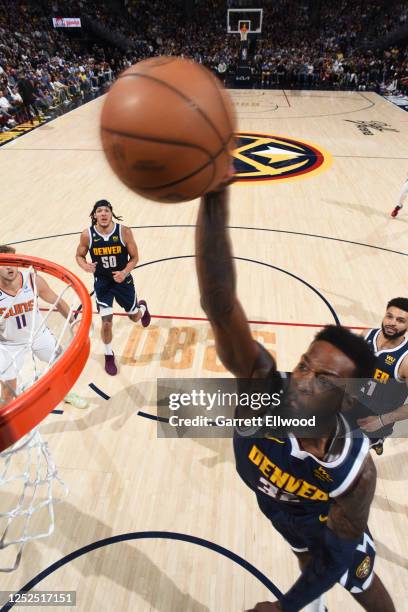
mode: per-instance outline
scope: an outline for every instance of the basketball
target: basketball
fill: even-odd
[[[234,141],[235,123],[232,101],[220,81],[206,68],[185,58],[162,56],[145,60],[134,65],[122,73],[107,94],[101,117],[101,136],[103,149],[110,165],[120,180],[132,190],[145,198],[164,203],[185,202],[199,197],[215,188],[229,172]]]

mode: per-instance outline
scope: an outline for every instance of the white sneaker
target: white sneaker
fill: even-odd
[[[63,401],[79,409],[84,409],[88,407],[89,406],[88,402],[77,394],[73,392],[69,392],[65,397]]]

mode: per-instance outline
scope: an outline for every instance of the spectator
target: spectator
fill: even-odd
[[[33,123],[33,116],[38,116],[38,112],[35,104],[36,100],[35,95],[35,90],[32,81],[26,78],[21,70],[17,84],[18,91],[22,99],[24,107],[29,118],[31,123]]]

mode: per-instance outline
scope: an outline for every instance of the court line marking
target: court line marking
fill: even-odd
[[[169,418],[165,417],[161,417],[157,415],[149,414],[151,413],[146,413],[142,411],[138,411],[136,415],[158,422],[162,422],[168,424],[169,424]],[[209,425],[214,427],[218,427],[217,423],[215,421],[211,421],[210,420]]]
[[[282,91],[283,93],[289,109],[290,107],[291,109],[291,105],[290,103],[287,95],[284,89],[282,89]]]
[[[137,415],[154,421],[159,422],[169,423],[169,418],[159,416],[144,412],[139,410],[137,413]]]
[[[286,274],[299,281],[310,289],[325,303],[332,315],[337,326],[340,325],[340,321],[333,307],[321,293],[306,281],[294,274],[276,266],[256,260],[238,257],[232,257],[235,259],[257,264],[277,270]],[[136,267],[141,268],[157,263],[168,261],[172,261],[180,259],[184,259],[195,258],[195,255],[181,255],[149,261]],[[98,394],[105,399],[110,399],[108,395],[98,388],[93,382],[88,385],[92,389]],[[283,325],[303,326],[304,325],[308,327],[324,327],[324,325],[311,324],[283,323]],[[174,317],[178,319],[208,321],[208,319],[201,317]],[[138,413],[142,416],[156,420],[159,418],[139,411]],[[155,318],[173,318],[168,315],[161,316],[157,315],[151,315]],[[123,316],[127,316],[126,313],[118,313]],[[257,322],[261,324],[264,323],[268,324],[267,322]],[[269,324],[274,324],[272,321]]]
[[[335,113],[325,114],[312,115],[290,116],[286,116],[280,115],[267,117],[263,116],[246,115],[239,112],[239,118],[249,118],[255,120],[260,120],[265,121],[266,119],[270,121],[276,120],[289,119],[289,120],[296,119],[326,118],[330,118],[330,117],[347,115],[367,110],[375,106],[374,101],[367,106],[348,111],[343,111]]]
[[[371,100],[360,92],[353,92],[360,96],[365,100],[369,102],[369,105],[360,109],[353,110],[349,111],[344,111],[337,113],[326,114],[318,115],[291,116],[287,117],[283,117],[281,116],[275,118],[279,119],[295,119],[299,118],[306,119],[310,118],[329,117],[350,114],[355,112],[359,112],[371,108],[376,105],[376,102],[371,101]],[[252,115],[247,115],[239,113],[241,118],[249,118],[257,120],[264,120],[266,117],[256,117]],[[84,106],[90,102],[95,100],[91,100],[86,103],[75,108],[68,110],[64,115],[75,110]],[[16,139],[9,141],[5,141],[0,147],[0,151],[4,149],[4,145],[8,145],[8,142],[12,142]],[[63,149],[20,149],[21,150],[65,150]],[[282,91],[284,95],[289,106],[291,106],[284,90],[275,90],[278,91]],[[46,123],[50,123],[56,119],[60,118],[63,114],[49,121],[44,122]],[[268,109],[264,111],[260,110],[257,112],[270,112]],[[35,129],[45,123],[35,126],[34,130]],[[270,117],[271,120],[276,117]],[[277,106],[277,108],[283,108],[278,106]],[[12,148],[8,149],[7,150],[12,150]],[[295,90],[298,91],[303,91],[301,90]],[[132,74],[128,76],[133,76]],[[234,91],[233,89],[229,91]],[[291,97],[296,97],[295,95]],[[312,95],[308,97],[313,97]],[[331,96],[326,96],[329,98]],[[25,132],[22,134],[23,136]],[[15,150],[19,150],[17,149],[13,149]]]
[[[282,272],[299,281],[310,289],[323,301],[330,311],[334,319],[336,325],[340,325],[340,321],[333,307],[327,299],[314,286],[295,274],[284,269],[262,261],[246,258],[236,256],[232,256],[233,259],[261,265]],[[284,322],[252,321],[247,321],[254,324],[281,325],[304,327],[324,327],[324,325],[318,324],[309,324]],[[137,266],[135,269],[139,269],[146,266],[167,261],[171,261],[179,259],[195,258],[195,255],[181,255],[149,261]],[[199,317],[160,315],[152,315],[153,318],[170,319],[172,318],[185,320],[208,321],[208,319],[203,317]],[[116,316],[128,316],[128,313],[112,313]],[[94,291],[90,291],[90,296],[94,295]],[[93,315],[98,313],[93,311]],[[365,327],[356,329],[366,329]],[[81,310],[80,306],[77,312]],[[89,386],[94,385],[91,382]]]
[[[316,328],[322,328],[328,325],[330,323],[312,323],[292,322],[274,321],[246,320],[250,324],[269,325],[295,327]],[[194,321],[209,322],[210,320],[205,317],[181,316],[173,315],[151,314],[151,318],[159,319],[163,319],[187,321]],[[365,330],[372,329],[372,327],[362,326],[355,326],[341,325],[348,329]],[[112,312],[113,316],[126,317],[129,315],[124,312]],[[98,311],[93,311],[92,315],[97,315]]]
[[[325,303],[334,319],[336,325],[340,325],[340,321],[333,307],[323,294],[320,293],[314,286],[295,274],[284,269],[265,262],[248,258],[233,256],[233,260],[243,261],[253,263],[279,271],[299,281],[307,287],[313,292]],[[180,255],[149,261],[137,266],[137,270],[153,264],[169,261],[173,261],[181,259],[186,259],[195,258],[195,255]]]
[[[295,231],[269,228],[261,228],[249,226],[227,226],[227,229],[241,229],[253,231],[260,231],[283,234],[322,239],[369,248],[399,255],[408,256],[408,253],[391,249],[385,247],[334,237]],[[59,234],[38,237],[11,242],[6,243],[10,245],[16,245],[25,243],[58,238],[69,236],[80,235],[82,230],[80,231],[70,232]],[[162,228],[166,229],[177,228],[195,228],[196,224],[179,224],[169,225],[157,225],[129,226],[133,229],[143,229]]]
[[[87,385],[91,388],[91,389],[101,397],[106,400],[109,400],[110,398],[111,397],[93,383],[92,382]]]
[[[339,90],[346,95],[342,96],[334,95],[315,95],[315,93],[326,92],[330,93],[333,90],[325,89],[316,90],[306,89],[286,89],[288,97],[297,99],[302,98],[324,98],[334,100],[345,99],[350,100],[354,94],[359,93],[355,91]],[[244,90],[228,89],[228,91],[232,97],[243,98],[252,97],[256,98],[265,96],[266,93],[271,98],[279,98],[284,97],[283,94],[269,95],[275,92],[284,91],[278,88],[267,87],[261,88]],[[306,93],[310,91],[310,94]]]
[[[282,596],[280,590],[259,570],[253,565],[237,554],[226,548],[220,545],[205,539],[190,535],[176,532],[158,531],[147,531],[143,532],[132,532],[109,537],[98,541],[93,542],[72,552],[50,565],[35,576],[21,588],[17,593],[20,594],[28,592],[51,574],[76,559],[92,551],[121,542],[145,539],[160,539],[180,541],[200,546],[213,551],[233,561],[251,574],[260,582],[279,600]],[[8,602],[1,608],[0,612],[7,612],[18,603]]]
[[[279,106],[277,103],[274,107],[270,107],[262,109],[258,109],[251,111],[246,108],[243,110],[238,109],[240,108],[236,108],[236,114],[241,118],[248,118],[260,113],[272,113],[276,111],[280,108],[285,108],[286,110],[287,106]],[[237,104],[234,105],[237,106]]]
[[[336,325],[340,325],[340,321],[334,309],[328,300],[316,289],[313,286],[303,279],[294,274],[276,266],[256,260],[238,257],[232,257],[235,259],[257,264],[277,270],[286,274],[299,281],[310,289],[325,303],[333,317]],[[184,259],[195,258],[195,255],[181,255],[149,261],[136,267],[139,268],[145,267],[150,265],[167,261],[172,261],[180,259]],[[201,321],[208,321],[208,319],[201,317],[172,317],[169,315],[152,315],[153,318],[159,318],[168,319],[172,318],[184,320]],[[104,399],[107,400],[111,398],[106,393],[97,387],[94,383],[90,383],[88,386]],[[314,324],[290,323],[284,323],[283,321],[282,325],[312,327],[323,327],[326,325]],[[273,322],[249,321],[249,323],[270,324],[278,324]],[[154,416],[139,412],[137,413],[148,418],[157,419]],[[121,316],[129,316],[125,313],[117,313]]]
[[[269,118],[270,120],[277,119],[299,119],[320,118],[337,116],[346,115],[358,112],[369,109],[375,106],[376,102],[371,100],[360,92],[351,92],[357,94],[365,100],[369,102],[368,106],[348,111],[343,111],[335,113],[312,115],[290,116],[272,116]],[[257,120],[264,120],[267,118],[264,116],[259,116],[257,117],[252,114],[248,114],[246,115],[244,110],[242,113],[238,111],[240,118],[249,118]],[[261,108],[256,112],[260,113],[264,112],[264,113],[268,112],[268,109],[263,112]],[[303,96],[296,96],[292,95],[291,97],[296,98],[300,98]],[[307,90],[295,90],[298,91],[309,91]],[[331,98],[331,96],[324,96],[327,98]],[[281,91],[285,94],[284,90],[276,90]],[[313,96],[309,96],[307,97],[313,98]],[[339,99],[334,96],[333,97],[335,99]],[[342,98],[346,98],[346,96],[342,96]],[[287,101],[290,107],[288,99]],[[281,108],[286,108],[284,107],[278,107]]]

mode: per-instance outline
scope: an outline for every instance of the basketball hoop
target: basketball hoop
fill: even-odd
[[[0,310],[0,347],[2,354],[0,376],[5,389],[8,384],[13,393],[12,399],[5,405],[2,397],[0,404],[0,486],[3,502],[0,506],[0,571],[13,571],[19,564],[24,546],[30,540],[46,537],[54,530],[54,512],[53,505],[56,501],[53,490],[53,484],[60,484],[66,493],[67,488],[59,477],[46,442],[42,439],[37,426],[65,396],[76,382],[86,363],[90,352],[89,330],[91,325],[92,309],[89,294],[82,282],[71,272],[59,265],[43,259],[8,253],[0,253],[0,267],[24,268],[25,272],[21,274],[21,288],[15,296],[10,295],[8,305]],[[54,304],[50,305],[43,317],[37,302],[36,272],[51,275],[62,287]],[[22,342],[2,335],[7,328],[7,317],[16,322],[18,328],[25,327]],[[36,340],[46,337],[52,339],[51,350],[45,360],[40,356],[43,366],[39,365]],[[70,309],[67,318],[56,312],[56,306],[63,299]],[[13,562],[4,560],[4,549],[13,545],[17,548]],[[25,286],[28,294],[35,297],[29,302],[30,312],[23,310]],[[73,331],[69,322],[79,313],[80,317]],[[47,516],[47,526],[41,515],[45,512]],[[5,509],[4,504],[6,500],[9,508]],[[32,518],[41,516],[37,521]]]
[[[88,334],[91,322],[92,310],[89,294],[82,282],[71,272],[59,265],[42,259],[20,255],[0,254],[0,265],[28,268],[32,267],[37,271],[47,273],[69,285],[74,291],[81,305],[81,319],[69,346],[44,374],[20,395],[15,398],[10,404],[0,409],[0,451],[2,451],[33,429],[64,397],[78,378],[88,358],[90,350],[90,342]],[[72,312],[76,311],[74,306]]]
[[[245,42],[247,41],[248,33],[248,29],[245,23],[240,28],[240,38],[241,42]]]

